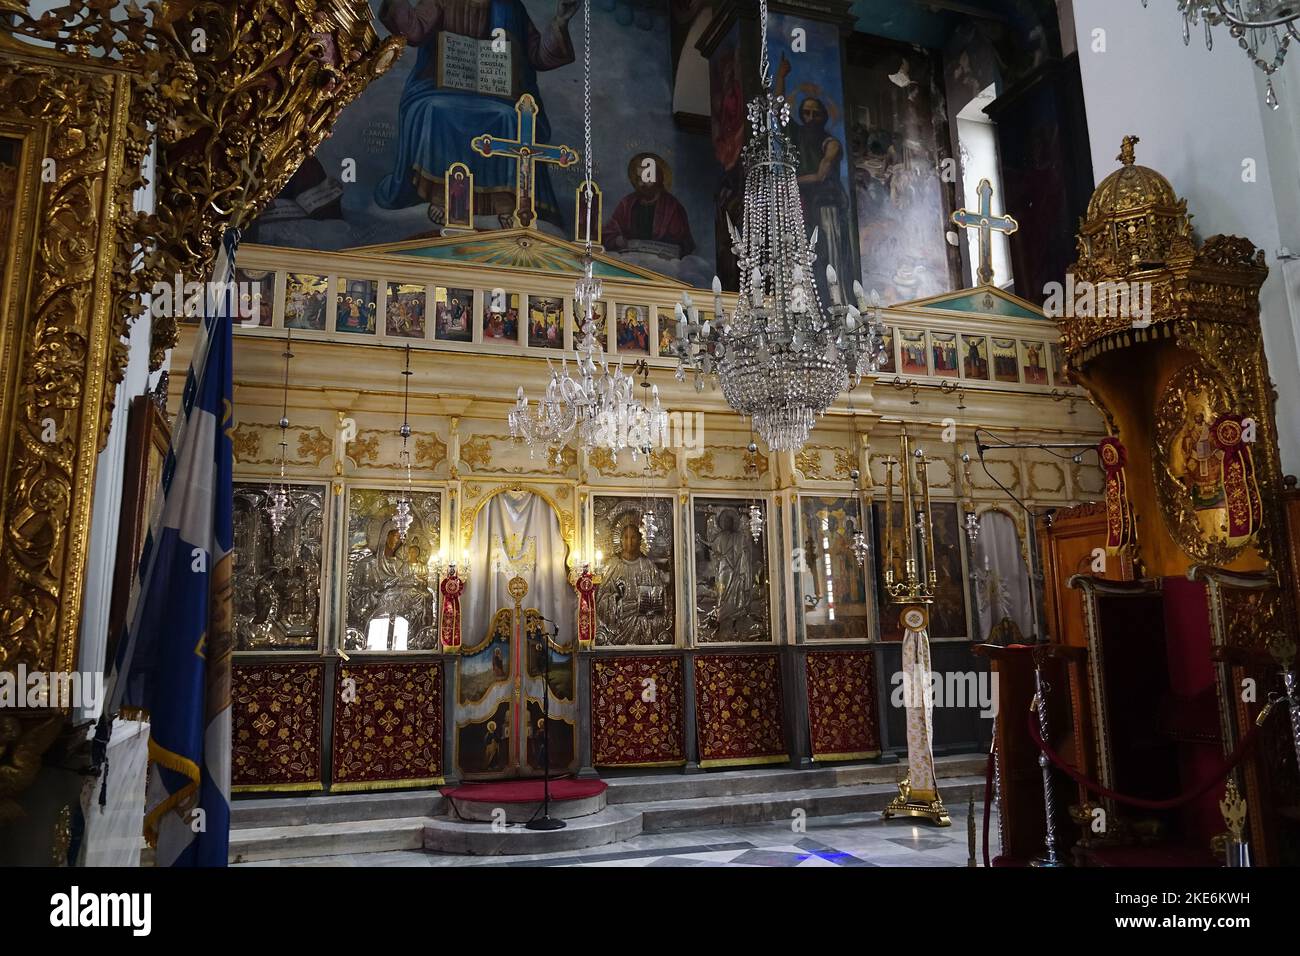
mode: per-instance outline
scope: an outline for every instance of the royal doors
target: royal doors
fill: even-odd
[[[551,772],[572,771],[577,757],[573,603],[566,576],[566,548],[556,516],[545,500],[529,492],[511,491],[496,494],[479,509],[467,557],[469,566],[464,621],[465,640],[457,664],[456,700],[456,761],[463,778],[478,779],[541,775],[549,741]]]

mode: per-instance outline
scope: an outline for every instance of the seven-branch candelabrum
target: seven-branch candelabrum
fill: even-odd
[[[1282,67],[1292,40],[1300,40],[1297,23],[1300,19],[1300,6],[1292,0],[1178,0],[1178,10],[1182,14],[1184,43],[1189,45],[1193,29],[1202,28],[1207,49],[1213,49],[1214,27],[1227,25],[1229,33],[1266,77],[1266,103],[1275,110],[1280,105],[1272,81],[1273,74]],[[1141,0],[1145,8],[1149,0]]]
[[[932,603],[937,589],[937,571],[934,555],[933,530],[928,471],[929,460],[921,449],[911,449],[909,436],[904,432],[900,437],[899,458],[886,458],[885,547],[884,570],[885,586],[893,603]],[[896,528],[894,518],[895,467],[899,470],[897,485],[900,493],[902,508],[901,526]]]
[[[568,358],[562,360],[558,370],[548,359],[550,379],[541,399],[531,406],[522,385],[518,388],[515,407],[507,415],[512,437],[524,439],[532,451],[554,449],[558,460],[561,448],[575,436],[582,449],[604,448],[616,453],[630,448],[635,456],[662,442],[667,426],[667,413],[660,401],[657,386],[646,385],[648,401],[637,398],[635,378],[625,370],[622,361],[611,367],[597,339],[593,305],[603,293],[601,281],[593,274],[593,261],[588,254],[584,259],[584,271],[575,288],[575,308],[582,314],[581,338],[574,350],[574,374],[570,374]]]
[[[678,309],[675,345],[679,382],[692,374],[697,390],[715,376],[730,407],[752,420],[754,428],[774,451],[798,450],[804,444],[817,416],[825,412],[846,387],[879,368],[883,339],[877,306],[870,305],[856,282],[858,305],[844,305],[834,268],[826,267],[833,304],[824,308],[814,279],[816,228],[810,237],[805,229],[796,175],[797,153],[784,129],[789,119],[789,103],[768,91],[749,103],[750,138],[743,152],[746,168],[743,222],[739,232],[728,217],[728,227],[741,281],[736,308],[728,315],[722,308],[720,281],[714,278],[714,320],[703,322],[688,295]]]

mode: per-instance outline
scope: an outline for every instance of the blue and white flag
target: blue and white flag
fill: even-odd
[[[204,295],[205,315],[197,334],[184,391],[129,606],[127,630],[118,646],[107,714],[124,707],[145,711],[150,722],[148,794],[146,800],[145,835],[156,848],[157,866],[223,866],[227,864],[230,820],[232,602],[232,318],[236,309],[233,264],[237,233],[227,232],[212,278],[224,292],[214,299]]]

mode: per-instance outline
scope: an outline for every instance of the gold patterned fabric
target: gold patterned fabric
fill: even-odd
[[[695,661],[695,690],[700,766],[712,766],[783,762],[788,759],[784,736],[782,691],[779,658],[772,654],[733,654],[696,656]]]
[[[442,782],[442,663],[434,661],[413,663],[348,663],[339,667],[334,689],[332,790],[363,790],[428,785]]]
[[[680,765],[685,762],[683,675],[681,658],[664,656],[621,656],[595,660],[592,666],[591,717],[593,766],[657,766]]]
[[[873,655],[868,651],[828,651],[809,653],[806,658],[807,687],[809,714],[810,748],[814,759],[825,760],[865,758],[880,755],[874,683]]]
[[[321,790],[321,748],[323,684],[323,666],[318,663],[236,664],[233,669],[232,707],[232,789],[236,791],[263,790]]]

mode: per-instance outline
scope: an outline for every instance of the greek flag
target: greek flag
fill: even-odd
[[[239,235],[231,230],[225,235],[212,278],[224,292],[214,303],[205,295],[205,316],[196,338],[185,387],[128,610],[127,629],[118,647],[106,714],[128,707],[146,712],[150,722],[150,768],[144,835],[156,848],[157,866],[225,866],[228,858],[230,806],[231,735],[230,708],[232,636],[231,630],[232,470],[232,317],[235,313],[234,254]]]

